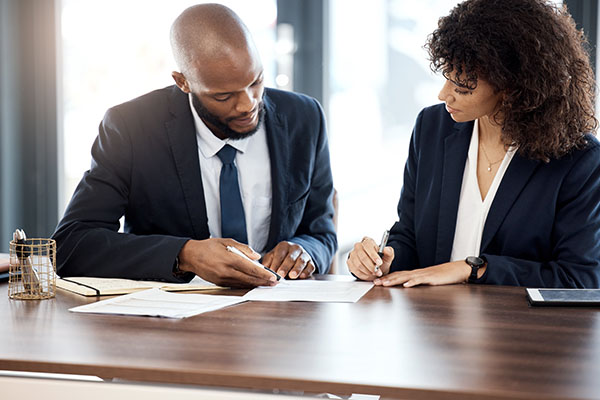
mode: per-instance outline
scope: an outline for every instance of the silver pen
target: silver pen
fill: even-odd
[[[21,278],[25,292],[31,295],[38,295],[40,291],[40,285],[39,278],[36,271],[31,262],[30,254],[32,250],[26,246],[26,240],[27,238],[25,232],[21,229],[17,229],[13,234],[13,239],[16,244],[16,251],[21,269]]]
[[[276,277],[277,281],[284,281],[285,279],[277,273],[271,269],[265,266],[259,262],[250,258],[245,254],[237,248],[232,246],[226,246],[227,250],[242,257],[247,260],[251,262],[257,266],[266,270],[271,273]]]
[[[389,230],[385,230],[382,237],[378,250],[378,254],[382,259],[383,257],[383,252],[387,244],[387,242],[389,238]],[[375,271],[379,270],[379,266],[375,266]]]

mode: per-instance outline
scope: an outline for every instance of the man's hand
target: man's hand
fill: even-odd
[[[204,279],[224,287],[245,287],[272,286],[277,284],[277,279],[273,274],[238,255],[227,250],[227,246],[235,247],[252,259],[257,260],[261,257],[248,246],[231,239],[212,238],[204,240],[189,240],[183,247],[179,254],[179,266],[182,271],[190,271]]]
[[[300,245],[290,242],[282,241],[273,249],[264,256],[262,260],[263,265],[273,270],[283,277],[288,277],[292,279],[304,279],[310,277],[316,269],[311,257]]]
[[[386,286],[402,285],[405,287],[410,287],[418,285],[442,285],[460,283],[466,282],[471,272],[471,267],[464,261],[455,261],[425,268],[405,271],[398,271],[374,280],[375,285]]]

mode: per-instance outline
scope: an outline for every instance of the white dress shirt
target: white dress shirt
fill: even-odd
[[[219,182],[222,163],[216,154],[227,144],[238,150],[235,160],[245,217],[249,245],[257,251],[262,251],[268,239],[271,218],[272,188],[270,160],[264,124],[260,126],[256,133],[249,137],[241,140],[222,140],[214,135],[197,114],[190,94],[189,99],[196,130],[201,174],[207,213],[210,237],[216,238],[221,237],[221,222]]]
[[[469,256],[479,256],[483,230],[488,213],[502,179],[516,151],[516,147],[509,148],[502,161],[485,198],[482,200],[481,194],[478,183],[477,172],[478,148],[479,150],[478,120],[475,121],[464,171],[456,223],[456,227],[450,261],[464,260]]]

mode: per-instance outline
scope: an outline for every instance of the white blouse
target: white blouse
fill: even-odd
[[[502,161],[486,196],[483,200],[479,188],[477,174],[477,165],[479,144],[478,125],[478,120],[475,121],[464,171],[456,223],[456,227],[451,256],[451,261],[463,260],[469,256],[479,256],[483,230],[488,213],[502,179],[512,159],[517,148],[514,146],[508,149]]]

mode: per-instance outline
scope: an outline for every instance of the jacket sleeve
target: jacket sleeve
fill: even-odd
[[[317,269],[316,273],[324,274],[328,272],[332,258],[337,249],[337,238],[333,221],[334,210],[333,205],[333,182],[331,169],[324,113],[318,103],[313,99],[314,104],[317,110],[320,126],[315,153],[315,161],[308,196],[301,221],[293,237],[288,241],[299,244],[310,254]]]
[[[57,243],[57,272],[59,276],[86,276],[160,280],[177,282],[181,280],[172,275],[172,268],[176,257],[188,238],[160,235],[136,235],[119,232],[119,220],[127,212],[132,166],[132,146],[127,131],[127,127],[120,115],[118,109],[112,109],[107,112],[99,128],[99,134],[92,148],[92,164],[90,170],[85,173],[75,192],[67,209],[53,236]],[[187,275],[184,280],[189,280],[192,276]]]
[[[526,286],[533,287],[598,288],[600,284],[600,148],[597,144],[593,145],[574,163],[563,181],[558,194],[552,237],[552,257],[548,260],[528,260],[499,255],[481,254],[487,261],[487,270],[477,283]]]

